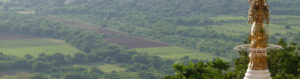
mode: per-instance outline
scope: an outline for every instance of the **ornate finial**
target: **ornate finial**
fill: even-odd
[[[253,24],[255,22],[266,22],[264,23],[269,24],[269,6],[267,2],[267,0],[248,0],[248,1],[250,5],[250,7],[248,17],[249,21],[248,22],[249,24]]]

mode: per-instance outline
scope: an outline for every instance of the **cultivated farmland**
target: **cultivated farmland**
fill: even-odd
[[[74,21],[72,21],[51,16],[44,17],[50,20],[60,22],[66,25],[66,26],[77,27],[83,28],[94,31],[98,32],[100,34],[105,35],[106,38],[103,39],[107,41],[106,42],[114,44],[123,45],[127,46],[129,48],[142,48],[155,47],[159,47],[168,46],[167,44],[156,41],[150,40],[145,39],[136,37],[128,36],[126,33],[114,31],[113,30],[109,30],[101,28],[100,28],[97,26],[90,25],[86,24],[84,24]]]
[[[201,52],[190,49],[188,49],[177,47],[159,47],[155,48],[138,48],[134,50],[136,50],[140,53],[147,53],[151,55],[159,56],[163,58],[177,60],[184,57],[188,57],[192,59],[207,60],[211,60],[215,58],[220,58],[226,60],[226,61],[230,59],[228,59],[223,57],[219,57],[212,54],[206,53],[201,53]]]
[[[80,51],[74,47],[61,40],[52,39],[48,38],[42,38],[29,35],[19,34],[1,33],[0,36],[0,52],[5,53],[3,54],[11,55],[19,57],[23,57],[28,54],[33,56],[37,56],[41,53],[49,54],[60,53],[64,54],[71,55]]]

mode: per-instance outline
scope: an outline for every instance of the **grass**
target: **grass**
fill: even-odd
[[[228,61],[229,59],[221,57],[216,56],[212,54],[200,52],[195,50],[191,50],[183,48],[177,47],[157,47],[153,48],[140,48],[134,49],[141,53],[147,53],[151,55],[158,56],[163,57],[161,58],[172,59],[177,60],[185,56],[188,56],[192,59],[207,60],[211,60],[217,57],[225,60]]]
[[[221,15],[216,17],[212,17],[209,19],[216,21],[224,21],[237,20],[247,20],[247,18],[246,17],[248,16],[243,17],[244,16],[233,16],[225,15]]]
[[[1,2],[6,3],[10,1],[11,0],[0,0]]]
[[[87,68],[96,67],[102,71],[106,73],[104,74],[117,75],[121,77],[119,78],[126,79],[141,79],[138,74],[141,72],[150,72],[148,71],[133,72],[129,72],[125,71],[127,70],[126,66],[127,67],[132,65],[127,65],[115,64],[99,63],[91,63],[87,64],[83,64],[71,65],[77,67],[82,67]],[[165,76],[166,74],[159,72],[154,72],[153,75],[161,77]],[[114,71],[116,72],[113,72]]]
[[[71,55],[75,53],[80,52],[79,50],[72,46],[68,44],[61,40],[52,39],[46,38],[34,38],[32,39],[23,39],[5,40],[0,40],[0,52],[2,52],[5,54],[11,55],[19,57],[23,57],[27,54],[34,56],[38,56],[41,53],[52,54],[56,53],[60,53],[64,54]]]
[[[25,11],[19,11],[16,13],[23,14],[35,14],[35,11],[33,10],[27,10]]]
[[[7,75],[0,77],[0,79],[22,79],[22,77],[15,75]],[[26,79],[25,77],[24,79]]]
[[[110,72],[114,71],[118,72],[125,71],[128,69],[126,68],[120,67],[119,65],[113,64],[101,64],[103,65],[99,65],[98,68],[104,72]]]
[[[29,79],[29,74],[27,73],[18,73],[20,74],[12,75],[5,75],[0,77],[0,79]]]
[[[29,79],[30,75],[30,71],[26,70],[11,70],[7,71],[2,71],[0,72],[2,76],[0,76],[0,79]]]
[[[119,72],[115,74],[121,77],[119,78],[126,79],[140,79],[138,76],[138,72]]]
[[[61,40],[52,39],[46,38],[36,38],[32,39],[21,39],[5,40],[0,40],[0,48],[11,48],[26,47],[33,47],[44,46],[51,45],[49,46],[54,45],[61,45],[65,44],[65,42]]]

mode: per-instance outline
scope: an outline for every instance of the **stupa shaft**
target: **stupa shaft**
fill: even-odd
[[[249,17],[249,24],[253,24],[251,30],[251,35],[250,33],[251,38],[251,42],[249,50],[249,61],[248,69],[245,75],[244,79],[271,79],[267,64],[267,47],[268,39],[267,30],[265,26],[264,27],[264,23],[268,24],[269,22],[269,11],[268,9],[269,7],[267,3],[267,0],[248,0],[250,4]]]

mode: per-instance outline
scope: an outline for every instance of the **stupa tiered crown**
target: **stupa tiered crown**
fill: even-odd
[[[249,52],[249,60],[248,69],[245,75],[244,79],[271,79],[271,76],[268,69],[267,60],[267,51],[270,50],[277,50],[282,49],[282,47],[277,45],[268,44],[268,38],[267,27],[263,25],[268,24],[269,24],[269,6],[267,2],[267,0],[248,0],[250,7],[248,18],[249,19],[248,23],[253,25],[252,26],[250,35],[251,43],[249,44],[241,45],[234,48],[236,50],[241,51],[245,51],[245,50]]]

